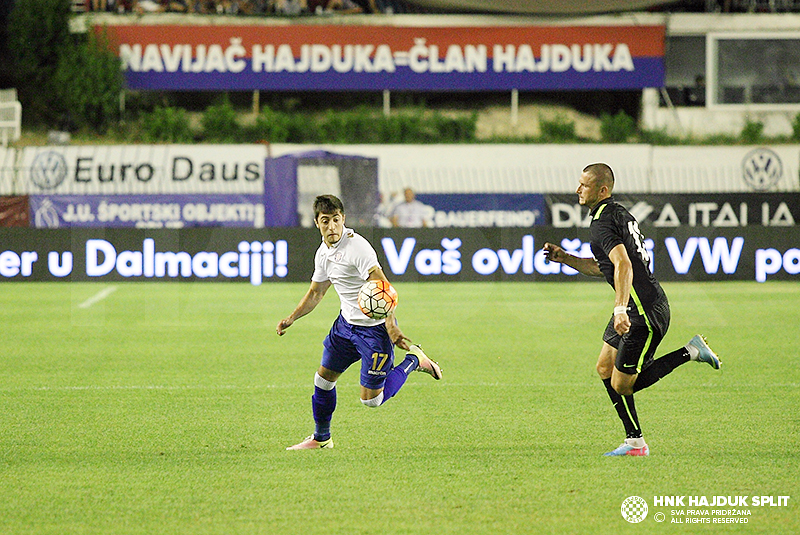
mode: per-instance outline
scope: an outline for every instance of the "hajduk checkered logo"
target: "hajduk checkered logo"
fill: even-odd
[[[642,521],[647,517],[648,511],[648,507],[646,501],[642,498],[638,496],[631,496],[622,501],[621,512],[623,518],[630,523],[638,523]]]

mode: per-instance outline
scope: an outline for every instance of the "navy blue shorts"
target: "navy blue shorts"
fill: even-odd
[[[370,327],[351,325],[340,314],[335,321],[329,333],[323,343],[324,347],[321,365],[328,369],[341,373],[360,359],[361,365],[360,385],[370,389],[378,389],[383,388],[387,375],[394,365],[394,356],[393,345],[384,324]]]

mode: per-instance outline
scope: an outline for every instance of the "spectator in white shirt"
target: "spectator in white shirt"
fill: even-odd
[[[433,207],[427,205],[415,199],[415,194],[411,188],[405,188],[404,193],[405,200],[395,207],[391,220],[394,227],[414,228],[429,227],[433,227],[433,216],[435,211]]]

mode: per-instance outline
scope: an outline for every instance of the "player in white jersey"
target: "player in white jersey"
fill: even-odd
[[[288,450],[333,448],[329,424],[336,406],[336,380],[353,363],[361,361],[360,398],[365,407],[378,407],[396,394],[404,384],[409,372],[416,370],[427,373],[439,380],[443,373],[436,362],[428,358],[418,345],[413,345],[400,329],[393,314],[383,320],[375,320],[363,314],[357,304],[357,293],[366,280],[387,280],[371,244],[364,238],[345,226],[345,217],[343,203],[333,195],[323,195],[316,198],[314,204],[314,221],[322,236],[322,243],[315,255],[315,267],[309,289],[292,313],[277,324],[276,331],[280,337],[298,319],[311,312],[322,299],[332,284],[340,298],[341,310],[324,342],[322,361],[314,379],[315,390],[311,400],[316,432]],[[408,352],[400,365],[394,366],[393,344]]]

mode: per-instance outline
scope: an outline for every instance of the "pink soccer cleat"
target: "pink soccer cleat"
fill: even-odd
[[[301,442],[295,445],[286,448],[286,450],[305,450],[312,449],[333,448],[334,446],[332,438],[324,441],[317,441],[313,436],[309,436]]]
[[[626,441],[614,450],[604,454],[604,456],[649,456],[649,446],[640,438],[638,439],[626,439]]]
[[[436,380],[440,380],[442,377],[442,370],[438,363],[427,356],[419,345],[410,345],[408,352],[409,353],[416,356],[419,360],[419,365],[416,371],[426,373],[432,376]]]

